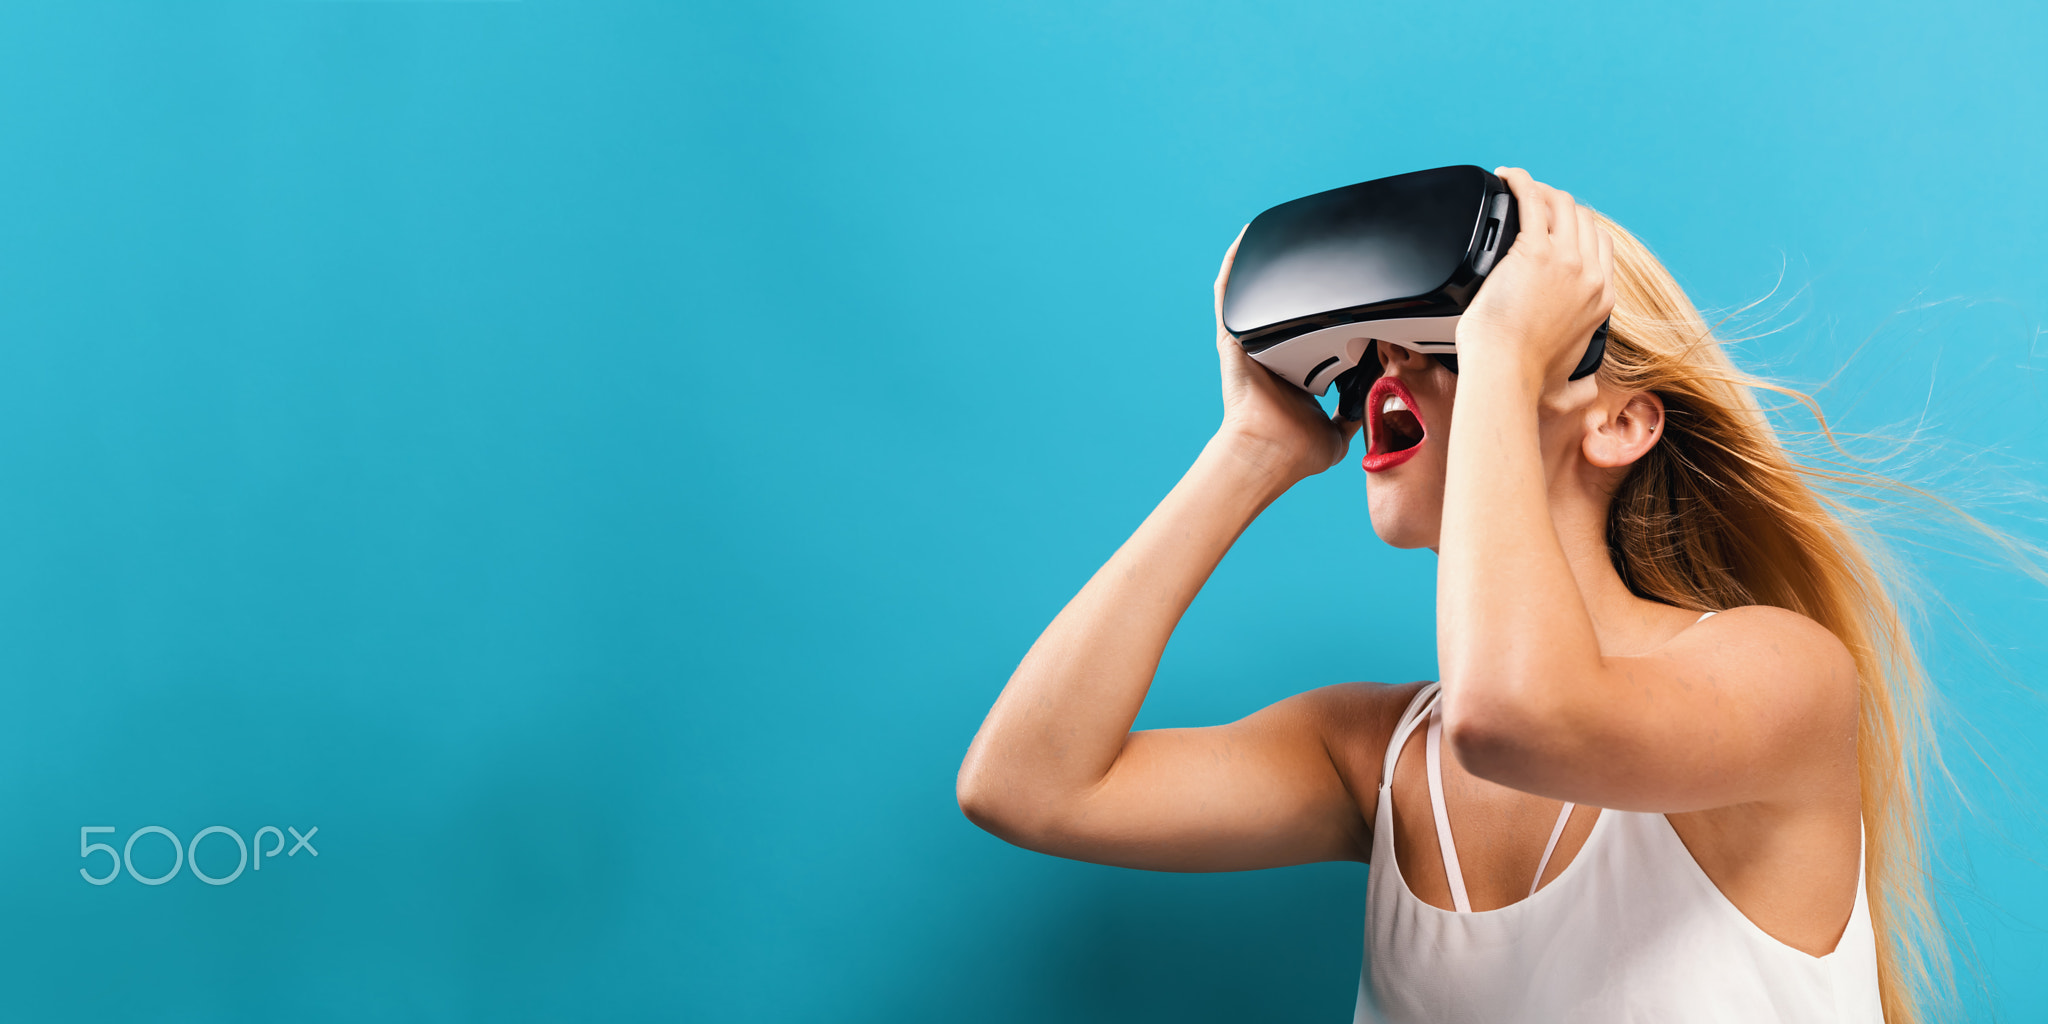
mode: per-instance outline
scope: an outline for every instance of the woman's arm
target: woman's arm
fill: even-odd
[[[1019,665],[976,736],[958,775],[962,811],[983,828],[1021,846],[1077,859],[1169,870],[1228,870],[1364,856],[1363,822],[1324,744],[1331,730],[1360,719],[1359,708],[1383,688],[1333,687],[1290,698],[1229,726],[1130,733],[1167,641],[1185,610],[1234,541],[1262,510],[1300,479],[1323,470],[1342,456],[1357,426],[1327,418],[1313,399],[1252,363],[1219,324],[1217,341],[1226,410],[1223,425],[1182,479],[1131,537],[1054,619]],[[1217,283],[1218,300],[1231,263],[1228,255]]]
[[[1075,859],[1167,870],[1229,870],[1322,860],[1363,858],[1362,821],[1322,743],[1323,727],[1357,697],[1340,689],[1300,695],[1226,727],[1130,732],[1171,632],[1199,589],[1239,534],[1288,484],[1232,439],[1219,436],[1134,534],[1053,620],[1018,667],[980,729],[959,772],[958,791],[962,811],[986,830],[1020,846]]]
[[[1603,656],[1580,581],[1606,570],[1604,541],[1576,554],[1603,564],[1576,572],[1552,514],[1554,491],[1573,485],[1545,469],[1539,402],[1563,413],[1566,439],[1577,439],[1598,387],[1592,379],[1563,384],[1567,365],[1612,306],[1610,242],[1588,210],[1516,169],[1503,173],[1520,199],[1522,231],[1460,326],[1461,369],[1451,427],[1440,551],[1438,629],[1447,736],[1468,771],[1515,789],[1612,808],[1672,812],[1803,797],[1818,776],[1855,758],[1856,693],[1853,660],[1834,636],[1804,616],[1777,608],[1751,607],[1727,611],[1651,653],[1630,657]],[[1609,439],[1656,428],[1661,405],[1612,406]]]

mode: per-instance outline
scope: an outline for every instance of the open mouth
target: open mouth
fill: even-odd
[[[1414,397],[1398,378],[1382,377],[1372,385],[1365,402],[1370,443],[1361,465],[1368,472],[1385,471],[1406,462],[1417,453],[1427,436],[1426,427],[1418,413]]]

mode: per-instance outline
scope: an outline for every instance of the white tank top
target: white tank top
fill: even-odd
[[[1819,958],[1789,946],[1762,931],[1719,891],[1662,814],[1601,810],[1580,852],[1553,881],[1522,901],[1490,911],[1444,910],[1420,901],[1408,887],[1394,853],[1391,780],[1398,756],[1414,728],[1433,715],[1438,684],[1420,691],[1402,717],[1385,757],[1378,795],[1366,912],[1366,952],[1354,1024],[1452,1024],[1509,1022],[1593,1024],[1787,1021],[1882,1024],[1875,944],[1860,864],[1854,910],[1835,950]],[[1433,810],[1455,906],[1469,906],[1442,805],[1436,734],[1425,742]],[[1567,804],[1542,859],[1547,863],[1570,809]]]

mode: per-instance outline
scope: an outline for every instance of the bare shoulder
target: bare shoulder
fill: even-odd
[[[1755,767],[1770,766],[1782,785],[1758,787],[1791,804],[1834,803],[1857,784],[1855,746],[1862,701],[1856,661],[1842,639],[1807,615],[1774,606],[1745,606],[1724,611],[1684,631],[1660,653],[1679,659],[1670,676],[1681,685],[1696,679],[1705,691],[1735,704],[1716,715],[1711,707],[1701,707],[1700,719],[1749,734],[1751,744],[1742,755]]]
[[[1326,686],[1292,698],[1313,724],[1335,769],[1365,820],[1368,835],[1377,809],[1377,792],[1385,755],[1403,713],[1426,682],[1392,684],[1358,682]]]
[[[1858,701],[1857,670],[1853,656],[1841,638],[1808,616],[1776,606],[1752,605],[1722,611],[1680,634],[1667,648],[1677,656],[1742,672],[1766,674],[1778,693],[1810,712],[1837,712],[1855,716]]]
[[[1702,871],[1734,906],[1767,934],[1814,957],[1833,951],[1853,910],[1862,851],[1862,806],[1857,744],[1861,697],[1855,660],[1844,641],[1810,617],[1778,607],[1749,606],[1727,610],[1685,631],[1666,647],[1691,652],[1684,670],[1670,678],[1708,698],[1695,705],[1689,735],[1666,735],[1663,743],[1688,778],[1666,782],[1668,821]],[[1638,774],[1655,779],[1660,772],[1653,767]]]

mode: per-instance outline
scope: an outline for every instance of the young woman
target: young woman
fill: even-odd
[[[1356,429],[1251,361],[1218,325],[1225,413],[1221,427],[1177,486],[1047,628],[1011,678],[968,751],[957,782],[961,809],[981,827],[1015,844],[1063,857],[1156,870],[1227,871],[1336,859],[1372,862],[1359,1021],[1910,1021],[1929,972],[1916,769],[1927,726],[1919,670],[1883,578],[1847,512],[1813,485],[1843,474],[1802,467],[1777,440],[1753,392],[1667,271],[1626,231],[1520,170],[1504,170],[1522,210],[1522,230],[1458,326],[1459,372],[1396,346],[1383,346],[1366,416],[1369,515],[1381,540],[1438,552],[1438,684],[1334,686],[1303,693],[1227,726],[1130,732],[1170,633],[1207,577],[1252,518],[1295,483],[1340,461]],[[1565,380],[1590,333],[1612,313],[1607,360],[1592,378]]]

